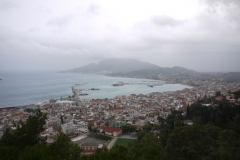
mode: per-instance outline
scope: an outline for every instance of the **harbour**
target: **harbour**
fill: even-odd
[[[147,94],[153,92],[159,92],[181,90],[185,88],[189,88],[189,86],[178,84],[166,84],[155,86],[152,88],[147,86],[147,84],[151,84],[155,81],[146,79],[127,78],[117,77],[110,77],[99,75],[76,74],[70,73],[44,72],[1,72],[1,78],[5,80],[0,82],[0,107],[20,106],[25,105],[31,104],[35,104],[45,100],[54,99],[58,99],[61,97],[66,97],[74,95],[71,87],[75,87],[78,95],[80,91],[89,95],[79,96],[80,99],[96,99],[113,98],[120,95],[141,94]],[[121,81],[127,84],[118,87],[114,87],[111,85],[120,81]]]

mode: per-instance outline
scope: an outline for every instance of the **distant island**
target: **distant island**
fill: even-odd
[[[70,69],[72,70],[62,71],[65,72],[80,73],[97,74],[101,74],[120,73],[125,73],[138,70],[147,69],[155,69],[159,68],[159,66],[145,62],[141,62],[137,60],[129,59],[106,59],[108,60],[99,61],[101,62],[89,64],[78,68]]]
[[[86,65],[81,67],[68,70],[64,71],[60,71],[60,73],[72,73],[93,74],[104,75],[116,77],[142,78],[158,80],[176,79],[176,84],[179,79],[185,78],[184,79],[190,78],[199,79],[205,79],[203,80],[210,79],[225,80],[230,82],[239,81],[240,81],[240,72],[231,72],[227,73],[217,72],[219,73],[211,72],[199,72],[189,69],[185,69],[187,68],[177,66],[173,67],[161,67],[157,65],[146,62],[142,62],[137,60],[131,59],[108,59],[99,62]]]
[[[196,71],[187,69],[185,68],[176,66],[171,68],[167,67],[166,68],[162,67],[146,62],[142,62],[137,60],[129,59],[107,59],[109,60],[105,60],[98,62],[100,63],[94,63],[77,68],[76,68],[69,70],[59,72],[61,73],[73,73],[94,74],[98,74],[112,76],[125,77],[140,78],[159,79],[158,76],[159,74],[163,75],[178,74],[193,74],[197,73]]]

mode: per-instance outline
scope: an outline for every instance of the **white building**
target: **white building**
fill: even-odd
[[[77,128],[75,133],[78,133],[76,134],[80,135],[88,133],[88,129],[86,128]]]
[[[73,134],[74,133],[75,134],[76,133],[76,129],[78,128],[76,124],[74,124],[71,122],[61,125],[63,133],[68,134]]]
[[[53,126],[51,125],[56,126],[61,126],[61,122],[60,118],[55,117],[51,117],[51,118],[47,120],[46,124],[48,125],[46,126]]]

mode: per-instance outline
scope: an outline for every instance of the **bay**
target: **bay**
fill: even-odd
[[[81,96],[80,98],[84,99],[109,98],[113,98],[120,95],[141,94],[147,94],[153,92],[160,92],[181,90],[185,88],[190,88],[189,86],[178,84],[165,84],[160,86],[148,87],[147,84],[155,83],[151,80],[130,78],[116,77],[109,77],[101,75],[92,75],[84,74],[68,73],[46,72],[33,72],[29,71],[13,72],[0,71],[0,78],[3,80],[0,80],[0,107],[19,106],[30,104],[35,104],[43,100],[56,99],[63,97],[71,96],[72,92],[71,87],[75,85],[79,89],[84,89],[83,93],[87,93],[87,96]],[[112,84],[117,82],[121,81],[125,83],[131,83],[121,86],[113,87]],[[92,88],[98,88],[101,90],[88,90]]]

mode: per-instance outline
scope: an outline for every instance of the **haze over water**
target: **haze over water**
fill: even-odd
[[[140,94],[147,94],[153,92],[159,92],[180,90],[185,88],[189,88],[189,86],[178,84],[165,84],[161,86],[155,86],[152,88],[142,84],[127,85],[115,87],[111,86],[113,83],[117,83],[118,81],[122,81],[126,83],[147,83],[145,81],[151,81],[153,80],[139,79],[130,78],[114,77],[110,77],[98,75],[77,74],[69,73],[43,72],[5,72],[1,71],[0,75],[2,79],[0,82],[0,107],[16,106],[20,106],[30,104],[35,104],[39,102],[44,100],[48,100],[53,98],[57,99],[62,97],[66,97],[73,94],[72,93],[71,87],[77,84],[84,84],[86,85],[76,86],[79,89],[84,89],[99,88],[100,90],[94,91],[90,90],[88,91],[83,91],[83,93],[88,93],[88,96],[80,96],[81,99],[85,98],[89,99],[104,98],[113,98],[120,95]]]

